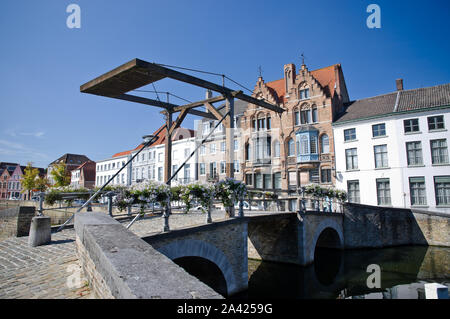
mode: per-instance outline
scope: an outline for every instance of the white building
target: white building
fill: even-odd
[[[402,80],[397,80],[398,91],[393,93],[351,102],[344,113],[334,122],[333,127],[336,155],[336,188],[348,190],[349,201],[370,205],[411,208],[450,213],[450,165],[448,153],[448,142],[450,138],[450,84],[404,91]]]
[[[134,183],[149,180],[164,182],[165,141],[166,135],[164,129],[160,134],[158,140],[149,147],[141,152],[132,162],[131,182]],[[179,128],[173,133],[172,144],[172,162],[171,173],[173,174],[186,160],[195,148],[194,130]],[[194,154],[176,176],[171,180],[171,185],[185,184],[190,183],[196,180],[197,158],[197,154]],[[133,157],[138,151],[137,149],[131,153]]]
[[[99,161],[97,161],[96,170],[96,181],[95,185],[98,187],[101,187],[125,165],[131,157],[131,151],[127,151],[120,153],[116,154],[111,158]],[[131,165],[129,165],[125,168],[121,172],[109,185],[131,185]]]

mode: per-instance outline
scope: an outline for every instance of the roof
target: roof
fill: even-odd
[[[17,163],[1,162],[0,163],[0,167],[1,169],[5,169],[8,166],[13,166],[15,167],[19,164]]]
[[[341,68],[341,64],[335,64],[330,66],[315,70],[310,71],[311,75],[315,78],[322,88],[327,96],[333,97],[335,89],[336,81],[336,68]],[[270,90],[274,92],[280,103],[286,104],[285,94],[286,94],[285,82],[283,78],[278,80],[269,82],[266,83]]]
[[[180,140],[187,137],[183,135],[186,131],[189,135],[189,137],[194,137],[195,133],[195,131],[190,129],[181,128],[177,128],[173,134],[172,142],[173,141]],[[151,143],[151,147],[157,146],[165,143],[167,130],[165,129],[161,129],[165,126],[163,125],[154,132],[153,135],[157,135],[158,137],[156,141],[152,144]],[[112,156],[113,158],[131,154],[133,152],[141,149],[145,144],[146,143],[142,143],[132,150],[125,151],[117,153]],[[159,131],[160,131],[159,134],[155,134]]]
[[[380,117],[384,115],[408,112],[421,111],[438,107],[450,106],[450,83],[436,86],[409,90],[403,90],[374,97],[353,101],[347,104],[345,110],[334,123],[339,123],[358,120],[375,117]]]
[[[60,162],[62,161],[63,162],[66,164],[71,165],[81,164],[87,161],[91,161],[90,160],[86,155],[72,154],[67,153],[65,154],[56,160],[49,164],[49,166]]]

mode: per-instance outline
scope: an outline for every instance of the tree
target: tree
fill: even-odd
[[[37,168],[33,168],[31,162],[29,162],[24,170],[24,174],[21,179],[22,189],[24,190],[20,191],[23,193],[28,192],[28,200],[30,197],[30,192],[34,190],[36,187],[36,179],[39,178],[39,171]]]
[[[24,174],[21,180],[22,188],[23,188],[22,193],[28,192],[28,198],[30,198],[30,192],[34,192],[38,191],[41,192],[45,192],[48,187],[49,183],[48,178],[39,176],[39,171],[37,168],[33,168],[31,162],[29,162],[24,170]]]
[[[68,186],[70,183],[71,178],[70,177],[67,173],[66,168],[66,164],[64,163],[59,163],[54,165],[50,173],[52,177],[55,182],[54,187],[59,187]]]

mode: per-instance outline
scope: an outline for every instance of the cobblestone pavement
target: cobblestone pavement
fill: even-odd
[[[75,229],[66,229],[58,233],[52,233],[52,242],[47,245],[36,247],[28,247],[28,237],[12,238],[0,242],[0,299],[78,299],[95,298],[89,288],[76,255],[75,238]],[[142,237],[162,232],[165,219],[160,215],[140,219],[132,225],[129,230]],[[171,215],[169,221],[171,230],[205,224],[207,214],[196,212],[190,212],[189,214],[175,213]],[[225,219],[224,211],[213,211],[212,217],[214,223]],[[247,216],[266,214],[254,212],[249,213],[245,212]],[[126,227],[130,221],[121,222]]]
[[[58,233],[52,233],[52,242],[47,245],[36,247],[32,247],[28,246],[28,237],[12,238],[0,242],[0,299],[60,299],[91,298],[91,293],[76,256],[75,243],[75,231],[71,228]]]

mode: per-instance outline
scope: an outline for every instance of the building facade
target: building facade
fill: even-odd
[[[51,186],[52,185],[56,184],[51,174],[51,172],[53,169],[54,165],[58,164],[63,163],[66,165],[66,173],[70,178],[71,176],[71,171],[76,169],[81,165],[86,162],[90,161],[90,160],[86,155],[72,154],[67,153],[62,156],[48,165],[47,172],[47,178]]]
[[[253,96],[279,106],[287,110],[280,115],[275,112],[249,105],[245,112],[241,122],[242,126],[243,178],[246,184],[251,188],[263,190],[271,190],[286,195],[292,192],[297,193],[300,187],[313,183],[332,186],[335,182],[334,169],[334,145],[332,123],[349,100],[342,69],[340,64],[333,65],[325,68],[311,71],[303,64],[297,73],[294,64],[288,64],[283,67],[284,78],[266,83],[260,76],[255,87]]]
[[[125,152],[119,153],[112,156],[111,158],[99,161],[96,162],[95,181],[95,187],[101,187],[123,167],[131,158],[131,151],[127,151]],[[132,167],[128,166],[120,172],[120,174],[109,184],[114,185],[121,185],[126,186],[131,185],[131,168]]]
[[[398,81],[396,92],[349,103],[340,118],[333,124],[336,150],[337,187],[348,191],[350,201],[370,205],[413,208],[450,213],[450,166],[448,150],[450,119],[450,84],[404,91],[402,81]]]
[[[201,147],[198,150],[198,180],[203,183],[217,181],[226,178],[226,140],[225,136],[226,132],[223,122],[214,130],[219,121],[204,118],[195,122],[196,132],[196,144]],[[243,180],[242,169],[243,160],[242,135],[242,127],[241,122],[244,113],[247,107],[248,103],[236,99],[234,102],[234,132],[233,151],[234,157],[233,162],[235,180]],[[217,108],[220,113],[224,113],[224,105]],[[202,140],[206,138],[212,132],[211,136],[201,145]]]
[[[87,161],[75,169],[71,171],[71,186],[75,188],[83,188],[94,189],[96,182],[96,163],[92,161]]]
[[[133,160],[132,165],[131,182],[132,184],[150,180],[157,181],[164,183],[164,171],[165,149],[166,130],[165,129],[160,132],[157,140],[149,147],[144,150]],[[183,128],[177,128],[172,135],[172,163],[171,172],[173,175],[195,149],[195,131]],[[196,180],[197,156],[195,153],[172,180],[171,185],[187,184]],[[132,157],[137,153],[138,149],[132,151]]]

